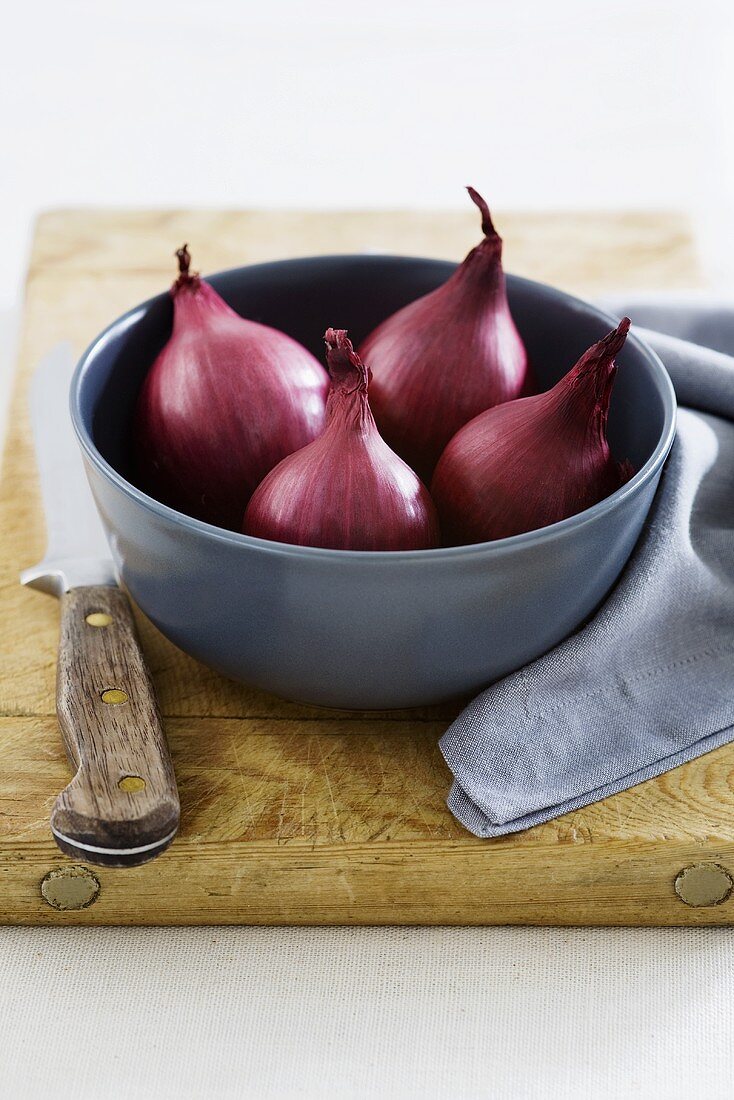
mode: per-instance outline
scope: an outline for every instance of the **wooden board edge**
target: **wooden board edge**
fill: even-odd
[[[699,908],[685,904],[676,892],[676,879],[682,870],[707,863],[734,877],[734,843],[668,843],[639,845],[629,842],[600,851],[593,843],[549,848],[505,849],[479,843],[465,850],[438,843],[417,844],[408,854],[391,853],[388,846],[318,850],[260,845],[203,845],[196,860],[183,848],[177,858],[174,850],[147,867],[118,870],[85,866],[99,884],[99,893],[89,907],[71,911],[55,911],[43,898],[40,885],[48,873],[75,866],[50,849],[26,851],[15,860],[0,859],[0,924],[36,926],[93,926],[260,925],[349,926],[393,925],[710,926],[734,924],[734,896]]]

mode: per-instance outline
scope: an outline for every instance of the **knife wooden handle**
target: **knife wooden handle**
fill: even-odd
[[[61,628],[57,686],[57,712],[68,756],[77,773],[70,784],[58,797],[52,811],[51,827],[58,845],[66,854],[94,863],[115,866],[133,866],[154,858],[170,844],[178,828],[180,809],[175,777],[151,680],[139,644],[129,602],[119,588],[94,586],[73,588],[61,597]]]

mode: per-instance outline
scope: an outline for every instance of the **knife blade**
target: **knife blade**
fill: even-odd
[[[153,687],[138,640],[129,601],[119,587],[107,540],[93,501],[69,411],[69,394],[74,365],[71,345],[59,344],[42,360],[32,380],[30,398],[31,421],[47,529],[47,551],[41,562],[21,573],[21,583],[59,597],[61,604],[61,627],[57,676],[57,712],[66,750],[76,775],[55,801],[50,825],[56,842],[64,853],[102,865],[133,866],[155,857],[169,845],[177,832],[180,812],[175,777]]]
[[[70,386],[74,368],[72,349],[69,344],[59,344],[41,361],[31,381],[30,398],[30,416],[47,531],[47,551],[41,562],[21,572],[21,583],[59,596],[64,592],[83,584],[115,585],[117,580],[104,530],[91,498],[79,447],[74,434],[68,409]]]

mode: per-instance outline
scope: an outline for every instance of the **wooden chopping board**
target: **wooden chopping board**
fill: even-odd
[[[688,900],[710,903],[734,863],[734,747],[726,747],[627,792],[507,839],[477,840],[456,823],[444,804],[451,780],[436,743],[457,708],[374,714],[328,712],[283,701],[227,681],[180,653],[139,616],[143,644],[158,690],[180,787],[183,827],[169,851],[153,863],[127,870],[81,868],[75,873],[86,907],[59,911],[46,901],[40,886],[50,872],[65,881],[73,865],[56,849],[47,826],[53,799],[70,777],[55,719],[54,690],[58,619],[57,601],[18,586],[18,571],[41,557],[46,542],[24,397],[30,373],[41,355],[58,340],[71,339],[78,352],[113,317],[171,283],[174,247],[189,240],[197,267],[206,272],[248,262],[298,255],[369,250],[459,258],[476,242],[475,213],[138,212],[79,210],[49,212],[38,220],[29,273],[16,389],[12,403],[0,498],[0,763],[0,921],[21,924],[724,924],[733,920],[734,900],[692,907],[675,892],[676,877],[686,867],[708,864],[678,885]],[[695,260],[685,221],[671,214],[580,214],[500,216],[508,269],[587,295],[615,289],[691,286],[696,280]]]

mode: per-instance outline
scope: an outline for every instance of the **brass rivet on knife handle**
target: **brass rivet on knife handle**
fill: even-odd
[[[86,908],[95,902],[100,891],[100,882],[94,874],[84,866],[65,866],[60,868],[56,868],[47,873],[40,884],[41,895],[50,907],[60,911],[71,911]]]
[[[108,688],[101,693],[101,698],[104,703],[108,705],[120,705],[128,702],[128,697],[127,693],[119,689],[113,688]]]
[[[135,793],[145,789],[146,785],[145,780],[139,776],[128,775],[121,778],[118,782],[118,787],[122,790],[128,793]]]
[[[726,869],[714,862],[705,862],[682,869],[675,879],[674,887],[677,895],[686,905],[693,907],[710,907],[720,904],[728,899],[734,886],[734,881]]]
[[[51,818],[52,831],[60,849],[74,858],[102,865],[130,866],[145,862],[163,851],[175,836],[179,819],[179,803],[174,774],[153,688],[138,641],[129,601],[114,585],[73,588],[61,597],[61,626],[57,686],[57,712],[68,755],[77,772],[55,803]],[[90,629],[89,617],[93,615],[110,619],[104,629]]]
[[[111,616],[107,613],[95,611],[88,613],[85,617],[86,624],[96,628],[103,628],[109,626],[113,621]]]

